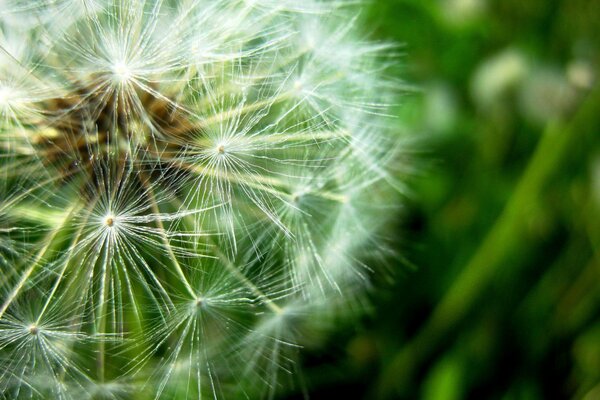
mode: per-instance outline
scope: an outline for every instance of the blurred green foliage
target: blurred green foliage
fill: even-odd
[[[400,64],[391,71],[412,87],[398,106],[398,128],[411,131],[419,137],[419,173],[413,178],[405,212],[397,230],[403,244],[396,251],[417,268],[394,265],[394,284],[378,284],[372,294],[373,312],[358,326],[343,326],[327,345],[306,358],[306,389],[312,398],[405,399],[546,399],[551,398],[600,399],[600,91],[596,86],[600,63],[600,4],[593,0],[382,0],[373,2],[366,17],[377,39],[402,43]],[[301,398],[302,389],[288,398]]]

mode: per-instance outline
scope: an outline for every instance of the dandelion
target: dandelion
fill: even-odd
[[[271,398],[300,372],[296,355],[326,333],[334,319],[362,307],[362,296],[373,272],[367,254],[386,249],[379,238],[394,207],[390,201],[403,187],[398,165],[403,143],[389,121],[389,107],[401,85],[384,77],[392,47],[366,41],[357,33],[355,7],[351,2],[214,0],[168,1],[67,0],[34,2],[7,0],[0,12],[0,355],[0,391],[8,398],[151,398]]]

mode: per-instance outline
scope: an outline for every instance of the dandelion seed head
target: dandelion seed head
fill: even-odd
[[[30,335],[34,336],[38,335],[39,332],[40,334],[40,329],[36,324],[32,324],[28,326],[27,329]]]
[[[195,299],[194,303],[195,307],[200,308],[204,306],[206,300],[203,298],[201,297],[199,297]]]
[[[0,105],[4,105],[8,104],[8,101],[11,96],[11,90],[7,87],[3,85],[1,86],[0,87]]]
[[[133,78],[133,73],[130,67],[123,61],[117,61],[111,68],[112,72],[114,75],[115,79],[118,83],[125,84],[129,82]]]
[[[104,223],[108,228],[112,228],[115,224],[116,222],[116,218],[114,215],[110,214],[104,218]]]
[[[19,100],[23,94],[19,89],[6,84],[0,83],[0,112],[5,112],[12,109],[20,108]]]
[[[0,35],[0,114],[0,195],[11,193],[0,205],[0,262],[6,273],[0,288],[0,391],[16,398],[126,397],[132,393],[151,398],[273,398],[286,376],[294,375],[297,352],[315,336],[327,333],[327,323],[366,288],[371,271],[363,262],[364,249],[379,246],[375,236],[383,226],[386,187],[401,188],[395,176],[396,134],[385,120],[397,86],[384,78],[385,67],[377,59],[389,47],[364,40],[357,31],[357,20],[347,1],[241,0],[140,1],[130,0],[7,1],[9,11],[0,12],[0,27],[11,27]]]
[[[303,90],[305,85],[303,81],[299,78],[293,81],[293,90],[298,93],[301,93]]]
[[[304,193],[302,192],[293,192],[291,196],[293,202],[297,204],[300,202]]]

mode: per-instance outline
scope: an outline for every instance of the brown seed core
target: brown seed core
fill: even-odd
[[[199,128],[185,112],[175,107],[167,95],[159,97],[140,89],[134,94],[135,102],[118,95],[108,95],[104,92],[83,86],[78,89],[74,89],[72,94],[46,101],[40,105],[51,118],[39,128],[39,132],[34,138],[34,143],[39,151],[43,152],[45,161],[71,173],[77,170],[84,170],[93,174],[92,160],[101,158],[119,148],[117,158],[123,161],[127,147],[118,147],[114,145],[124,139],[139,147],[144,153],[153,157],[179,153],[183,141]]]

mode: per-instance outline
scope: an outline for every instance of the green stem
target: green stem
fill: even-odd
[[[395,392],[402,392],[412,379],[411,372],[417,370],[420,363],[424,362],[437,348],[442,338],[447,337],[455,327],[473,307],[486,289],[504,260],[523,239],[525,234],[530,210],[535,206],[544,187],[559,169],[568,152],[570,145],[584,133],[587,121],[592,120],[600,107],[600,90],[597,89],[586,99],[569,125],[550,124],[544,133],[527,167],[502,213],[474,255],[434,310],[429,319],[411,341],[405,344],[400,352],[393,358],[384,371],[376,387],[378,398],[388,398]]]

